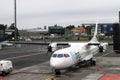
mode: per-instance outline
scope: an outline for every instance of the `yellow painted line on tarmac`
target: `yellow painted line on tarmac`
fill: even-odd
[[[55,77],[57,76],[50,76],[46,78],[42,78],[41,80],[56,80]]]
[[[50,76],[45,78],[39,79],[42,80],[56,80],[62,77],[67,77],[64,75],[52,75],[54,76]]]

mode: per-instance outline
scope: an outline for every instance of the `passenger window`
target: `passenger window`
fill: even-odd
[[[57,57],[61,58],[62,56],[63,58],[63,54],[58,54]]]
[[[57,55],[58,54],[53,54],[52,58],[53,57],[56,57]]]

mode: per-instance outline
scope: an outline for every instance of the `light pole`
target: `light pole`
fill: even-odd
[[[14,36],[16,42],[17,40],[17,22],[16,9],[16,0],[14,0],[14,19],[15,31],[15,38]]]
[[[120,10],[119,12],[119,25],[120,23]]]

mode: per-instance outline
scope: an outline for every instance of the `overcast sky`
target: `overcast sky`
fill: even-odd
[[[20,29],[28,29],[45,26],[48,26],[56,24],[63,26],[66,26],[72,24],[77,26],[83,23],[92,23],[97,21],[102,22],[118,22],[118,13],[120,10],[120,0],[16,0],[17,2],[17,27]],[[14,0],[0,0],[0,24],[5,24],[9,25],[14,22]]]

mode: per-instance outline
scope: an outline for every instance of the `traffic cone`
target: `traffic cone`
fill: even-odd
[[[101,69],[99,65],[96,67],[97,72],[98,71],[102,70]]]

